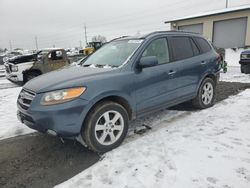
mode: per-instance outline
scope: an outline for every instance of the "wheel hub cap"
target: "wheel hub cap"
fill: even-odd
[[[210,104],[212,101],[214,93],[213,85],[209,82],[207,83],[203,86],[202,95],[202,102],[206,105]]]
[[[96,139],[100,144],[105,145],[109,145],[113,144],[121,137],[124,127],[124,120],[122,116],[119,112],[115,111],[107,111],[100,116],[96,123],[95,128],[95,135]]]

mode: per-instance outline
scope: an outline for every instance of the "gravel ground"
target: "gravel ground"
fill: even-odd
[[[64,144],[57,138],[46,135],[42,135],[38,133],[22,136],[21,136],[0,141],[0,187],[16,187],[20,188],[25,187],[34,187],[38,188],[47,187],[52,187],[72,177],[95,163],[99,160],[100,156],[84,148],[77,142],[67,140]],[[218,102],[225,99],[231,95],[235,95],[246,88],[250,88],[250,84],[231,82],[233,83],[225,82],[220,82],[217,89],[216,101]],[[183,110],[189,110],[190,108],[186,104],[182,104],[172,108],[172,109]]]

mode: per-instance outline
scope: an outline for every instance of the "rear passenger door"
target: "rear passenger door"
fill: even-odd
[[[179,64],[179,70],[178,81],[176,84],[177,89],[178,87],[178,91],[179,97],[184,97],[191,98],[196,95],[197,84],[198,86],[200,79],[200,78],[206,70],[206,64],[202,61],[204,60],[200,54],[201,53],[197,45],[191,37],[187,36],[171,36],[170,38],[169,36],[170,46],[171,44],[172,59],[174,62]]]

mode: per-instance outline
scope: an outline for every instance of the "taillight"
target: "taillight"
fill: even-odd
[[[222,54],[218,54],[216,59],[217,63],[216,61],[217,64],[222,64],[223,62],[223,58]]]

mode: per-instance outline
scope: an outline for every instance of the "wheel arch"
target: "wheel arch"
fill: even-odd
[[[205,74],[201,80],[200,81],[197,88],[196,89],[196,94],[197,94],[201,85],[204,80],[204,79],[209,78],[211,78],[214,82],[216,86],[217,84],[217,79],[215,74],[210,72],[210,73]]]
[[[34,72],[40,74],[38,75],[42,75],[43,74],[41,70],[37,69],[30,69],[26,70],[22,72],[23,76],[23,79],[25,83],[26,81],[26,75],[29,73]]]
[[[88,112],[87,115],[99,104],[106,101],[109,101],[117,103],[124,107],[127,112],[129,116],[130,121],[132,118],[133,120],[134,112],[132,105],[129,102],[124,96],[118,95],[108,95],[106,96],[105,96],[101,98],[96,99],[96,100],[91,107]]]

